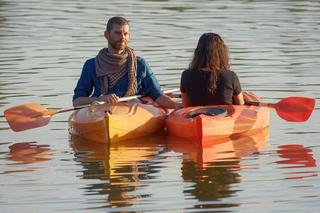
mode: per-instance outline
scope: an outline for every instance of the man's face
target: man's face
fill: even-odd
[[[109,45],[114,49],[118,51],[124,50],[128,45],[129,39],[130,38],[129,27],[128,25],[120,25],[114,24],[110,32],[105,32],[105,37],[107,38],[108,42]]]

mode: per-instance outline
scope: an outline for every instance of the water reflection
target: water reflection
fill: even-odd
[[[165,147],[160,145],[162,144],[164,139],[163,135],[153,136],[140,139],[127,141],[111,145],[96,143],[84,140],[78,137],[72,137],[70,143],[75,152],[76,161],[81,163],[83,167],[81,177],[85,179],[96,179],[101,180],[101,182],[88,185],[85,189],[86,191],[86,195],[102,194],[107,196],[106,200],[102,202],[100,207],[111,207],[111,208],[128,206],[132,205],[135,201],[141,199],[142,195],[133,195],[137,187],[141,188],[141,181],[153,178],[149,175],[158,171],[154,165],[151,167],[152,163],[150,160],[155,159],[156,155],[164,151]]]
[[[53,154],[53,151],[51,150],[49,145],[40,145],[35,142],[22,142],[20,143],[16,143],[10,146],[9,147],[10,152],[9,153],[7,159],[16,162],[15,164],[28,164],[40,162],[47,161],[51,159]]]
[[[51,160],[51,159],[53,155],[53,151],[51,150],[49,145],[40,145],[35,142],[22,142],[20,143],[16,143],[9,146],[9,151],[6,157],[8,161],[7,165],[10,165],[10,170],[3,171],[4,174],[22,172],[28,172],[37,170],[42,168],[36,166],[30,165],[32,166],[26,166],[26,164],[32,164],[46,161]],[[18,166],[21,165],[21,167]]]
[[[285,179],[305,179],[303,178],[318,176],[316,160],[313,156],[312,149],[304,147],[303,145],[299,144],[286,144],[288,145],[284,145],[278,146],[277,154],[278,152],[279,157],[283,158],[283,160],[277,161],[275,162],[280,165],[280,169],[284,169],[285,173]]]
[[[72,137],[70,141],[71,146],[75,152],[75,160],[80,163],[83,168],[81,171],[81,177],[85,179],[94,179],[99,181],[95,183],[89,184],[85,187],[86,195],[106,195],[107,199],[101,202],[99,208],[108,207],[112,208],[130,206],[136,203],[145,197],[151,197],[151,194],[142,194],[136,191],[147,185],[142,182],[152,179],[154,173],[159,172],[159,166],[155,165],[154,160],[158,158],[161,153],[172,151],[182,154],[183,158],[181,172],[184,182],[191,182],[196,185],[184,189],[184,193],[186,197],[192,196],[201,201],[210,201],[228,197],[235,196],[237,190],[231,188],[232,184],[241,182],[241,177],[238,172],[242,167],[240,162],[242,157],[251,155],[256,153],[265,146],[269,135],[269,129],[266,128],[253,135],[234,136],[216,141],[209,141],[202,144],[188,141],[174,137],[162,135],[133,140],[111,145],[96,143],[84,140],[78,137]],[[239,204],[234,203],[232,204],[219,204],[214,207],[221,207],[236,206]],[[212,204],[208,204],[208,208],[213,208]]]
[[[184,181],[194,183],[194,186],[185,189],[184,192],[187,197],[191,195],[201,201],[215,201],[224,198],[235,196],[238,190],[232,188],[232,184],[239,183],[241,182],[241,177],[238,171],[242,169],[241,160],[242,158],[256,153],[264,147],[265,147],[269,136],[269,129],[266,128],[252,135],[242,135],[234,136],[216,141],[206,142],[202,144],[197,143],[193,143],[172,137],[168,142],[168,147],[175,151],[183,154],[182,175]],[[240,204],[234,203],[230,203],[228,204],[212,204],[195,206],[195,208],[204,208],[224,207],[237,206]]]

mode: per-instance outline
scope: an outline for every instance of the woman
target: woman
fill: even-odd
[[[196,49],[195,49],[193,58],[189,66],[189,68],[182,73],[180,88],[184,107],[207,105],[220,105],[224,104],[231,105],[231,104],[240,105],[244,104],[244,100],[240,83],[236,74],[230,70],[229,54],[228,49],[221,37],[217,34],[213,33],[205,33],[200,38]]]

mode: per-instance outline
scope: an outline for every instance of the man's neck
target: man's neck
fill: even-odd
[[[114,54],[118,54],[119,55],[123,53],[125,51],[123,50],[117,50],[109,46],[108,45],[108,49],[107,47],[109,53]]]

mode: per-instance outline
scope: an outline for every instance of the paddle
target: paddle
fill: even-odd
[[[314,109],[315,105],[315,99],[311,98],[301,97],[287,97],[274,104],[270,103],[251,102],[247,102],[244,104],[266,107],[275,109],[278,115],[283,119],[290,122],[303,122],[309,119],[310,116]]]
[[[311,98],[301,97],[287,97],[274,104],[272,103],[263,103],[259,102],[247,101],[244,103],[247,105],[252,105],[271,108],[275,109],[278,115],[283,119],[290,122],[303,122],[307,120],[308,120],[314,109],[315,105],[315,99]],[[181,94],[173,94],[173,97],[177,98],[181,98]],[[318,109],[320,108],[315,108]]]
[[[29,103],[9,108],[4,111],[4,115],[9,125],[12,130],[17,132],[39,127],[44,126],[48,124],[52,116],[56,114],[61,113],[67,112],[84,108],[92,106],[91,104],[83,105],[75,107],[64,109],[48,109],[40,104],[36,103]],[[143,97],[142,95],[137,95],[135,96],[131,96],[119,98],[119,102],[123,102]],[[169,94],[178,91],[177,89],[168,90],[164,91],[165,94]],[[105,104],[102,101],[101,104]]]

